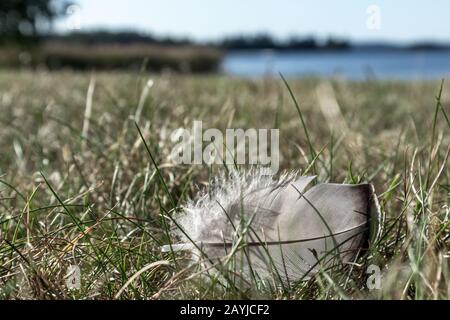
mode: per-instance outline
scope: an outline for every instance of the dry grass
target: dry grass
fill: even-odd
[[[81,298],[85,299],[212,298],[241,298],[256,297],[306,299],[349,298],[450,299],[449,243],[450,163],[448,157],[450,142],[449,108],[450,89],[447,83],[438,102],[439,82],[349,82],[337,80],[326,82],[314,79],[290,82],[310,137],[310,146],[288,91],[280,79],[251,81],[215,76],[153,76],[154,86],[144,95],[148,74],[106,73],[94,75],[79,73],[38,73],[1,71],[0,77],[0,298]],[[386,220],[383,237],[352,265],[338,270],[324,271],[310,281],[293,284],[288,288],[269,288],[256,284],[253,289],[231,287],[204,281],[178,257],[160,253],[159,246],[169,242],[167,236],[168,216],[189,197],[194,197],[222,167],[178,166],[167,160],[171,147],[168,136],[174,128],[191,126],[194,119],[202,120],[205,127],[224,128],[280,128],[280,144],[283,169],[312,169],[320,181],[349,182],[370,181],[375,185]],[[80,265],[83,285],[80,290],[68,291],[64,278],[70,265]],[[372,263],[383,269],[382,290],[368,290],[366,269]],[[134,124],[136,120],[164,179],[162,183]],[[140,104],[142,109],[139,119],[134,118]],[[319,155],[312,166],[312,152]]]

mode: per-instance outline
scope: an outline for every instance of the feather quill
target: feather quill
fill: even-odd
[[[264,169],[241,173],[233,172],[228,176],[221,175],[214,181],[210,192],[201,194],[196,202],[190,201],[186,206],[184,212],[177,219],[177,223],[183,230],[174,232],[184,243],[162,246],[162,252],[186,250],[191,252],[193,260],[199,262],[206,269],[217,261],[226,262],[233,256],[241,267],[240,273],[246,280],[255,275],[261,278],[277,278],[283,281],[295,281],[309,278],[319,271],[321,267],[350,262],[368,241],[372,228],[372,238],[376,237],[380,230],[381,215],[373,187],[369,184],[352,185],[336,184],[319,184],[307,189],[315,177],[311,176],[297,177],[297,172],[287,173],[277,179]]]

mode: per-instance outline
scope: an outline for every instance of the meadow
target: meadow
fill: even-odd
[[[251,80],[232,78],[221,75],[150,75],[145,72],[39,72],[2,70],[0,78],[0,299],[214,299],[232,298],[307,299],[450,299],[450,208],[450,121],[450,83],[437,81],[369,81],[351,82],[340,79],[318,79],[288,80],[289,88],[278,78]],[[316,174],[319,182],[355,183],[370,182],[374,184],[384,216],[382,235],[353,263],[334,270],[324,270],[308,281],[268,287],[261,283],[242,287],[204,279],[187,261],[185,254],[161,253],[160,246],[170,242],[171,219],[189,198],[194,198],[199,190],[206,190],[214,177],[225,169],[221,166],[191,166],[174,164],[168,157],[172,147],[168,135],[178,127],[191,128],[194,120],[202,120],[205,128],[280,128],[281,170],[300,170],[300,174]],[[381,289],[371,290],[367,287],[369,265],[379,266],[382,276]],[[81,288],[68,290],[66,274],[73,264],[81,271]]]

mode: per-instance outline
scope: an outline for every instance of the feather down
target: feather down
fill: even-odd
[[[305,191],[315,178],[304,176],[297,178],[297,172],[287,173],[276,179],[262,168],[242,174],[233,171],[229,176],[219,176],[212,185],[211,192],[201,194],[196,202],[190,201],[185,208],[184,213],[176,219],[184,231],[175,233],[185,243],[163,246],[162,252],[185,250],[191,251],[194,260],[206,267],[221,259],[224,261],[232,255],[241,267],[240,273],[247,279],[256,274],[261,278],[275,277],[284,281],[292,281],[311,278],[321,267],[350,261],[369,239],[369,225],[377,225],[381,218],[373,186],[369,184],[352,185],[334,184],[319,184]],[[195,244],[190,243],[186,233]],[[244,254],[236,254],[237,250]]]

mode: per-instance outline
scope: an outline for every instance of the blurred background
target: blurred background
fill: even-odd
[[[143,70],[154,72],[170,71],[182,73],[222,73],[244,77],[277,76],[280,72],[289,77],[328,76],[341,76],[348,79],[437,79],[450,75],[450,32],[446,15],[450,12],[450,2],[441,0],[431,2],[423,1],[334,1],[318,0],[314,1],[270,0],[263,3],[255,0],[210,2],[203,0],[184,1],[180,0],[156,1],[132,0],[127,1],[85,0],[1,0],[0,5],[0,68],[11,68],[93,70],[114,70],[118,69]]]

